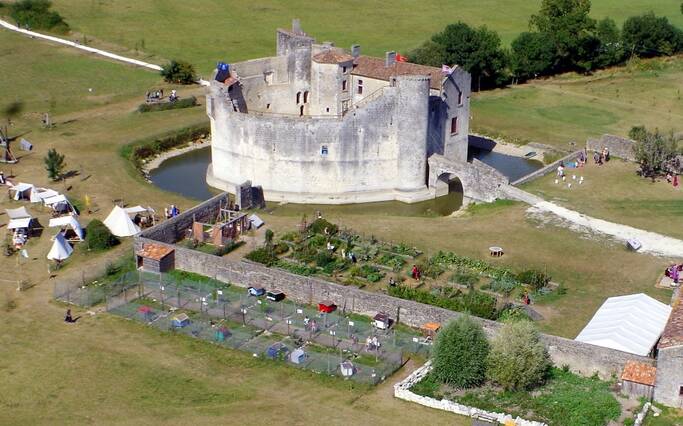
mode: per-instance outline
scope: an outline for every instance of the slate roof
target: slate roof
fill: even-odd
[[[673,308],[668,321],[665,327],[658,345],[659,349],[683,345],[683,302],[680,295]]]
[[[138,255],[146,258],[159,261],[174,251],[174,249],[170,247],[165,246],[156,244],[145,244],[142,249],[137,252]]]
[[[312,60],[318,63],[329,64],[334,64],[348,62],[352,61],[354,58],[350,55],[340,51],[333,49],[328,49],[313,56]]]
[[[630,360],[626,362],[626,363],[620,379],[641,384],[651,386],[655,385],[656,372],[657,370],[655,366]]]
[[[406,62],[397,62],[389,67],[385,67],[385,59],[361,55],[355,60],[353,69],[351,73],[358,76],[363,76],[376,79],[388,81],[392,77],[402,75],[428,75],[431,77],[430,88],[440,90],[444,76],[439,68]]]

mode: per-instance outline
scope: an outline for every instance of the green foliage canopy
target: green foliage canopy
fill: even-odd
[[[69,27],[60,14],[54,11],[50,10],[52,3],[48,0],[21,0],[10,5],[10,15],[15,21],[19,27],[34,29],[50,30],[55,32],[62,33],[68,32]]]
[[[489,345],[481,325],[474,322],[469,316],[463,316],[447,324],[438,334],[433,349],[433,375],[442,382],[461,388],[469,388],[479,385],[484,381],[486,374],[486,359],[489,352]]]
[[[192,84],[197,80],[196,73],[193,65],[186,61],[180,60],[171,60],[170,62],[162,66],[161,74],[166,82],[178,84]]]
[[[116,245],[120,242],[117,237],[111,234],[111,233],[104,223],[97,219],[93,219],[88,225],[86,229],[86,236],[85,240],[89,249],[94,250],[105,250]]]
[[[63,154],[59,154],[54,148],[51,148],[44,159],[45,167],[48,173],[48,177],[53,180],[58,180],[61,176],[65,166],[66,166],[64,159],[65,158]]]

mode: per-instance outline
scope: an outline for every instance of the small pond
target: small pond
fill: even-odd
[[[328,213],[406,216],[446,216],[459,209],[462,204],[462,189],[458,181],[451,183],[450,194],[436,199],[413,204],[392,201],[360,204],[338,205],[308,205],[268,203],[268,210],[285,215],[297,215],[317,210],[323,210]],[[150,179],[159,188],[199,200],[205,200],[219,193],[219,191],[208,186],[205,179],[206,171],[211,160],[210,148],[207,147],[168,159],[150,173]],[[497,169],[512,181],[542,167],[541,162],[493,152],[474,150],[472,156]]]

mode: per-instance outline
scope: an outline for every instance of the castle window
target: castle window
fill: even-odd
[[[330,108],[328,107],[326,107],[326,112],[329,113],[330,112]]]
[[[271,104],[269,102],[266,106],[266,109],[270,109]]]
[[[359,95],[363,93],[363,80],[358,80],[357,93]]]
[[[304,114],[304,107],[302,104],[300,107],[300,116],[303,116]]]
[[[321,155],[325,156],[328,155],[328,147],[326,145],[322,145],[324,146],[321,146]]]
[[[297,92],[296,97],[296,103],[299,104],[301,100],[301,92]]]
[[[679,396],[683,397],[683,386],[679,386]]]
[[[346,74],[347,70],[347,68],[348,67],[344,66],[342,68],[342,73],[345,74]]]
[[[461,106],[463,105],[463,93],[464,92],[460,91],[458,93],[458,105]]]
[[[305,91],[303,95],[303,102],[304,104],[308,102],[308,98],[309,92],[307,91]]]
[[[347,89],[347,82],[348,81],[344,80],[342,82],[342,91],[346,91]]]
[[[453,117],[451,120],[451,134],[457,134],[458,132],[458,117]]]

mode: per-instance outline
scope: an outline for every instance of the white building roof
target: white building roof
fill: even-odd
[[[598,310],[588,324],[578,335],[575,340],[595,345],[619,350],[638,355],[647,356],[657,342],[663,331],[671,311],[671,307],[644,294],[635,294],[608,298]]]

